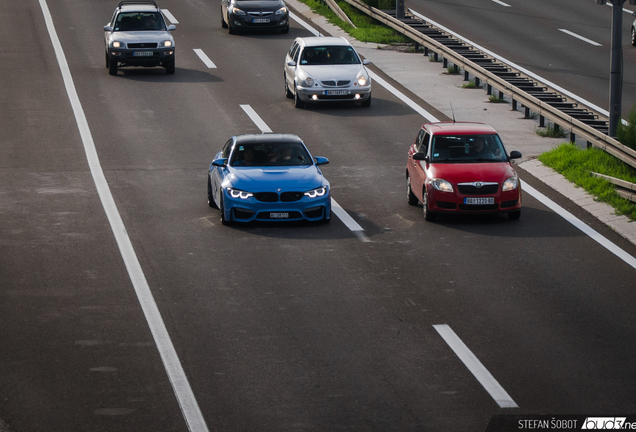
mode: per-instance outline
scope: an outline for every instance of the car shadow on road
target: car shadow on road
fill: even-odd
[[[355,102],[322,102],[314,104],[306,104],[303,110],[314,113],[327,115],[340,118],[345,117],[397,117],[415,115],[413,110],[401,103],[390,100],[377,98],[374,96],[370,107],[361,107],[359,103]]]
[[[192,69],[176,68],[175,75],[170,75],[166,74],[165,69],[160,66],[155,68],[120,68],[117,77],[135,81],[140,81],[189,83],[206,83],[223,82],[223,80],[211,73]]]

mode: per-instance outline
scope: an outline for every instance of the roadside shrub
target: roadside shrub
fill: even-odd
[[[628,122],[627,126],[620,122],[619,123],[616,132],[616,137],[618,141],[627,146],[631,148],[636,150],[636,105],[631,110],[629,115]]]

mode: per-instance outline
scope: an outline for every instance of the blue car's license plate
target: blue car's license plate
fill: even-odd
[[[285,219],[289,217],[289,213],[270,213],[270,218],[273,219]]]
[[[137,52],[133,52],[133,56],[153,56],[153,52],[151,51],[135,51]]]

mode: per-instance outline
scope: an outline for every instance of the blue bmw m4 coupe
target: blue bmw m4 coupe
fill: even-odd
[[[261,134],[232,136],[210,164],[207,185],[209,207],[219,208],[221,221],[224,225],[234,222],[300,220],[330,222],[331,216],[330,185],[321,172],[319,165],[327,164],[329,159],[322,157],[312,157],[302,140],[295,135],[283,134]]]

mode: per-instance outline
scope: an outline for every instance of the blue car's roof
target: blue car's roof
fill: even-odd
[[[301,139],[298,136],[290,134],[247,134],[245,135],[240,135],[236,136],[236,143],[244,144],[247,143],[265,143],[269,142],[290,143],[303,143]]]

